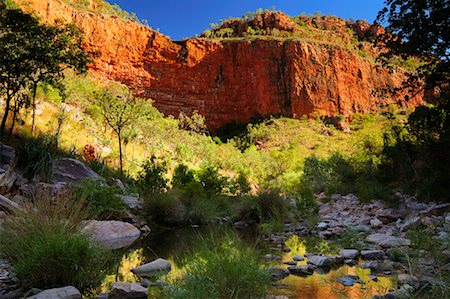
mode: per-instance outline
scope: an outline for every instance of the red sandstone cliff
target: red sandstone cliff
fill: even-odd
[[[239,39],[219,40],[194,38],[181,42],[175,42],[163,35],[135,22],[86,12],[80,12],[68,7],[59,0],[16,0],[24,10],[38,14],[44,22],[53,22],[56,18],[75,23],[84,31],[87,50],[99,52],[92,70],[105,78],[120,81],[128,85],[136,94],[153,99],[156,107],[166,114],[178,115],[181,111],[187,113],[197,110],[204,116],[212,129],[232,121],[245,122],[256,116],[279,114],[296,117],[314,112],[320,115],[351,114],[355,112],[372,112],[387,103],[397,103],[402,106],[419,105],[423,99],[419,96],[405,103],[402,95],[381,97],[376,91],[399,86],[405,77],[402,71],[390,72],[340,46],[308,41],[263,38],[248,40]],[[269,19],[271,26],[291,26],[294,31],[296,25],[277,22],[277,17]],[[364,32],[377,30],[360,25],[354,29]],[[261,24],[268,21],[263,18]]]

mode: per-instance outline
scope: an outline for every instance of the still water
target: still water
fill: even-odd
[[[377,281],[372,280],[369,276],[371,274],[370,269],[362,269],[355,266],[342,266],[336,269],[332,269],[315,271],[312,275],[305,277],[290,275],[286,278],[277,282],[277,286],[272,287],[269,293],[273,295],[284,295],[292,299],[314,299],[371,298],[376,295],[383,295],[396,288],[396,282],[389,277],[377,277]],[[107,292],[112,282],[136,282],[141,280],[132,274],[130,270],[135,267],[161,257],[172,263],[172,270],[167,278],[171,279],[181,276],[180,264],[186,254],[193,252],[201,237],[207,237],[212,234],[217,235],[223,233],[223,229],[219,227],[206,227],[204,228],[185,228],[173,230],[162,231],[158,233],[152,233],[145,239],[117,257],[120,261],[114,271],[106,277],[100,291]],[[275,247],[271,247],[267,241],[258,240],[255,230],[239,230],[238,234],[244,243],[257,249],[258,254],[262,257],[269,253],[278,255],[282,257],[281,261],[268,261],[261,258],[262,263],[269,267],[287,268],[286,262],[291,261],[294,256],[298,255],[302,256],[307,252],[319,251],[325,255],[336,254],[339,249],[329,242],[316,238],[306,238],[293,236],[285,243],[291,252],[285,252]],[[351,287],[346,287],[335,281],[346,275],[356,275],[360,278],[360,282]],[[306,265],[306,260],[298,263],[298,265]]]

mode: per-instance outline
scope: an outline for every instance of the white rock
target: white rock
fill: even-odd
[[[373,228],[378,228],[382,226],[384,224],[377,218],[373,218],[375,219],[371,219],[370,222],[370,226]]]
[[[118,221],[105,221],[89,220],[86,224],[83,230],[86,233],[94,240],[107,247],[114,249],[124,248],[129,246],[133,243],[139,238],[140,234],[140,230],[133,225],[129,223]]]
[[[36,299],[81,299],[81,294],[79,290],[72,286],[68,286],[61,288],[57,288],[45,290],[35,295],[27,298]]]
[[[167,273],[171,271],[171,263],[163,259],[159,258],[149,263],[142,265],[131,270],[132,273],[138,276],[142,277],[146,277],[159,276]]]

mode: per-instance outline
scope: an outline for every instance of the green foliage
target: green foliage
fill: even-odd
[[[429,106],[419,107],[408,117],[408,123],[404,126],[398,126],[393,128],[390,134],[385,134],[385,146],[383,152],[383,158],[382,171],[386,181],[393,181],[399,184],[406,190],[412,192],[417,192],[418,196],[423,200],[441,200],[448,201],[448,194],[450,191],[448,183],[450,176],[448,169],[450,168],[450,159],[448,155],[448,150],[450,147],[450,131],[449,129],[450,111],[449,91],[445,91],[440,95],[437,106]]]
[[[167,187],[168,180],[164,176],[167,172],[166,163],[158,161],[155,156],[151,156],[142,166],[142,171],[141,171],[137,181],[137,184],[142,195],[151,194],[155,194],[159,193],[164,192]]]
[[[83,202],[75,203],[68,199],[62,199],[57,203],[48,198],[35,200],[34,205],[26,205],[13,216],[7,218],[2,225],[0,231],[0,254],[11,262],[18,279],[27,287],[49,288],[70,285],[83,289],[95,286],[101,282],[107,254],[104,248],[91,242],[85,234],[81,233],[82,223],[86,214],[83,210]]]
[[[257,196],[247,196],[241,199],[240,203],[236,205],[234,214],[237,219],[252,223],[268,223],[277,224],[278,221],[284,223],[287,216],[288,208],[287,201],[275,191],[262,192]]]
[[[37,175],[40,175],[43,180],[50,181],[53,173],[53,164],[56,154],[55,140],[52,137],[40,136],[38,137],[24,140],[17,148],[17,158],[18,156],[17,166],[23,169],[23,173],[24,177],[31,179]]]
[[[74,25],[63,25],[49,26],[41,25],[37,19],[24,13],[19,9],[9,9],[2,3],[0,7],[0,93],[6,100],[5,110],[0,128],[0,139],[3,139],[6,123],[10,112],[13,111],[11,132],[21,109],[32,105],[34,112],[35,106],[36,89],[39,83],[44,82],[59,87],[61,80],[64,76],[63,70],[69,68],[82,72],[86,71],[89,60],[88,54],[82,48],[83,38],[78,28]],[[33,113],[33,130],[34,122],[35,113]],[[30,95],[26,92],[30,90]]]
[[[173,195],[170,191],[166,193],[153,193],[147,194],[144,198],[144,211],[149,222],[161,225],[175,225],[181,223],[185,220],[186,211],[184,206],[181,202],[178,197]]]
[[[270,273],[266,270],[261,269],[258,258],[258,254],[252,248],[245,246],[239,241],[238,237],[229,233],[225,233],[223,237],[212,236],[211,239],[199,239],[200,246],[188,257],[183,261],[183,267],[185,275],[183,280],[176,281],[168,287],[169,298],[245,298],[264,297],[267,292],[270,285]]]
[[[122,216],[125,209],[124,203],[117,194],[117,190],[115,188],[108,186],[101,180],[87,179],[72,187],[72,198],[76,201],[81,201],[86,203],[91,214],[96,219],[106,220],[113,219],[118,219]]]

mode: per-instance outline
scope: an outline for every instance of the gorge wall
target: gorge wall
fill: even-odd
[[[388,88],[399,87],[405,76],[402,70],[391,71],[378,66],[369,59],[361,57],[343,47],[330,44],[298,40],[261,38],[251,39],[219,39],[192,38],[178,43],[151,29],[136,22],[86,11],[82,12],[69,7],[59,0],[16,0],[20,7],[39,16],[43,22],[52,23],[58,19],[75,23],[85,33],[86,49],[98,53],[91,70],[106,79],[117,80],[129,86],[136,95],[153,99],[156,107],[165,114],[177,115],[181,112],[188,113],[197,110],[206,117],[207,124],[213,129],[230,122],[245,122],[256,116],[279,115],[294,117],[315,113],[324,116],[341,114],[348,115],[357,112],[372,112],[387,104],[396,103],[404,107],[422,104],[422,95],[417,96],[406,102],[403,94],[390,95],[377,92]]]

